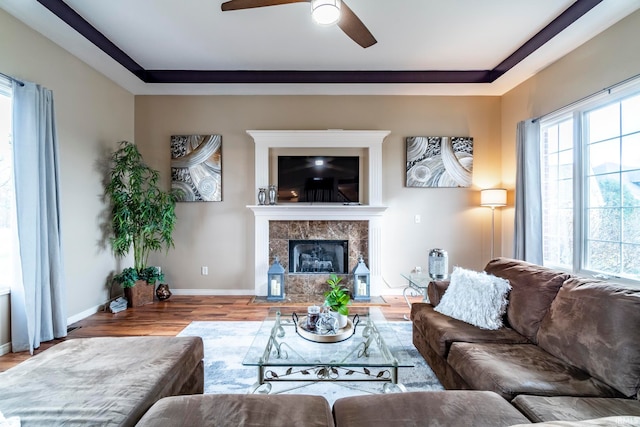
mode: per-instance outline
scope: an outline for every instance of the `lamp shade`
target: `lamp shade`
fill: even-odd
[[[340,17],[340,10],[341,0],[311,0],[312,17],[315,22],[321,25],[331,25],[337,23]]]
[[[484,207],[499,207],[506,206],[507,196],[507,190],[500,188],[494,189],[487,189],[481,190],[481,200],[480,205]]]

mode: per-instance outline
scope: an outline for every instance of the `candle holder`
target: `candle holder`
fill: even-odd
[[[353,270],[352,274],[353,276],[354,300],[370,300],[370,272],[364,262],[364,258],[360,255],[357,266]]]
[[[270,267],[268,271],[268,275],[267,286],[268,287],[267,300],[284,300],[284,275],[285,271],[282,265],[280,264],[278,255],[276,256],[273,263]]]

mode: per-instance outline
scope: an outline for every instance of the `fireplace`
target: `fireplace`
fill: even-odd
[[[289,240],[289,273],[318,274],[328,273],[343,274],[348,274],[348,240]]]
[[[288,297],[297,298],[315,296],[316,301],[321,301],[323,293],[328,289],[327,281],[331,274],[336,274],[343,279],[342,284],[351,290],[352,284],[351,271],[356,264],[360,255],[367,259],[368,249],[369,221],[334,221],[280,220],[268,222],[268,235],[267,239],[271,259],[279,258],[285,270],[285,292]]]
[[[285,269],[286,294],[322,295],[327,286],[326,281],[330,274],[289,273],[288,240],[315,239],[348,239],[348,266],[354,267],[362,254],[371,273],[371,296],[379,295],[383,285],[381,268],[382,236],[382,218],[387,207],[383,205],[382,194],[382,144],[390,131],[372,130],[248,130],[255,143],[255,195],[259,188],[266,187],[277,178],[277,172],[271,166],[271,157],[276,150],[306,150],[304,154],[316,150],[320,153],[336,149],[351,149],[360,150],[361,182],[360,205],[349,205],[326,203],[289,203],[272,206],[256,205],[246,206],[254,212],[255,233],[254,240],[255,269],[254,273],[255,293],[258,297],[267,294],[267,270],[277,256]],[[342,275],[346,285],[351,286],[349,273]],[[319,229],[327,228],[321,235]]]

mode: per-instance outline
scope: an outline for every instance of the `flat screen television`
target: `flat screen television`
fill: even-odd
[[[359,203],[359,156],[278,156],[278,202],[328,203]]]

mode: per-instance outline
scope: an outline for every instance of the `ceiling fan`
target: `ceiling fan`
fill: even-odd
[[[222,3],[221,7],[222,11],[238,10],[304,2],[311,3],[312,15],[317,22],[324,25],[329,25],[336,23],[341,30],[349,37],[358,44],[364,48],[369,47],[378,42],[363,23],[349,7],[342,0],[231,0]]]

